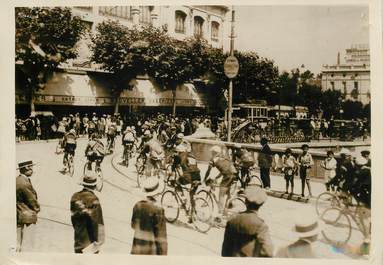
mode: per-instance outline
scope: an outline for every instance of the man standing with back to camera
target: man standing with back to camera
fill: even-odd
[[[267,138],[263,137],[262,137],[260,141],[262,148],[258,154],[258,165],[260,169],[260,176],[263,183],[264,188],[266,189],[270,189],[271,185],[270,180],[270,168],[272,165],[272,153],[270,147],[269,147]]]

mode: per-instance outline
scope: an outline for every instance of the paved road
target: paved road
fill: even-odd
[[[78,184],[86,158],[83,156],[86,143],[85,139],[79,139],[75,160],[75,173],[73,178],[58,171],[62,168],[62,156],[54,153],[57,142],[38,142],[17,144],[17,160],[30,157],[39,164],[36,168],[32,181],[37,193],[42,207],[37,224],[29,227],[26,231],[23,252],[73,252],[73,229],[70,222],[70,199],[73,193],[82,188]],[[129,168],[119,165],[121,155],[120,138],[114,155],[107,156],[102,165],[105,181],[104,188],[101,193],[97,193],[100,199],[103,210],[106,232],[106,242],[102,248],[102,253],[129,253],[133,236],[133,231],[130,226],[130,221],[133,205],[144,196],[136,185],[136,173],[132,162]],[[207,234],[199,233],[187,224],[185,216],[181,216],[180,221],[176,224],[168,224],[168,233],[169,255],[186,255],[215,256],[220,255],[224,229],[215,226]],[[298,202],[270,197],[259,213],[269,226],[273,242],[276,249],[296,239],[292,229],[294,218],[299,217],[303,210],[313,210],[313,202],[306,204]],[[332,258],[364,258],[347,252],[343,253],[321,241],[317,243],[321,257]],[[272,176],[272,189],[284,190],[284,180],[278,176]],[[354,231],[351,241],[351,249],[359,244],[361,236],[358,231]],[[324,191],[323,183],[313,183],[314,196]],[[199,164],[203,177],[207,164]]]

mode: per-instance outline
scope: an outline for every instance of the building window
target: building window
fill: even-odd
[[[358,82],[354,82],[354,89],[358,90]]]
[[[220,24],[218,22],[214,21],[213,21],[211,25],[211,39],[214,41],[218,41],[219,39],[219,30]]]
[[[203,29],[204,19],[202,17],[198,16],[197,16],[195,17],[194,18],[194,36],[197,37],[203,37]]]
[[[183,35],[186,31],[185,28],[185,24],[186,16],[187,16],[184,12],[180,11],[176,11],[175,14],[175,32],[178,33],[183,33]]]
[[[129,20],[132,19],[131,14],[131,7],[129,6],[100,6],[99,9],[99,13],[102,15],[107,16],[111,16],[125,19]]]
[[[151,12],[153,8],[154,7],[148,6],[140,6],[140,11],[139,22],[145,24],[150,24],[151,22]]]
[[[343,94],[346,95],[347,93],[347,88],[345,80],[343,83],[342,81],[343,87]]]
[[[335,88],[335,84],[332,80],[330,83],[330,85],[332,90],[336,89]]]

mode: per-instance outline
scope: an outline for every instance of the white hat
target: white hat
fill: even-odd
[[[76,133],[75,129],[70,129],[70,131],[68,132],[72,133]]]
[[[217,154],[222,152],[220,151],[222,151],[220,146],[216,145],[217,146],[213,146],[210,150],[211,152]]]
[[[351,155],[351,154],[350,150],[346,149],[347,148],[342,148],[339,153],[339,154],[350,155]]]
[[[158,194],[159,193],[159,189],[160,183],[158,178],[151,176],[153,177],[149,177],[144,180],[143,181],[141,185],[142,186],[142,190],[146,197],[147,196],[153,196]]]
[[[249,186],[245,189],[244,194],[244,195],[247,201],[251,203],[255,203],[259,205],[264,203],[267,199],[267,195],[265,191],[261,188],[258,186]]]
[[[297,234],[299,238],[311,237],[319,234],[320,232],[320,226],[317,217],[313,215],[304,215],[299,217],[299,219],[297,219],[293,228],[293,231]]]
[[[94,187],[97,186],[98,180],[98,179],[95,172],[91,171],[87,171],[87,172],[83,177],[82,181],[80,183],[81,185],[86,186]]]

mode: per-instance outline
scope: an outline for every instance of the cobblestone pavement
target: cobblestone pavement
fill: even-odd
[[[75,157],[75,172],[72,178],[59,172],[62,167],[62,155],[55,155],[55,149],[57,142],[42,142],[17,145],[17,160],[31,157],[37,164],[32,180],[42,207],[37,224],[26,228],[22,252],[52,252],[73,253],[73,230],[70,220],[70,199],[73,193],[82,188],[78,183],[86,160],[84,153],[86,139],[80,139],[78,145]],[[102,253],[112,253],[129,254],[133,237],[133,231],[130,226],[130,221],[133,205],[143,197],[136,184],[136,174],[133,162],[127,168],[119,164],[122,150],[120,144],[121,140],[117,138],[115,155],[106,156],[102,164],[102,168],[105,181],[103,191],[97,194],[100,199],[103,210],[106,233],[106,241],[102,249]],[[195,231],[192,226],[187,224],[185,216],[181,216],[179,223],[167,225],[169,250],[169,255],[210,256],[219,256],[223,239],[224,227],[214,227],[205,234]],[[260,210],[259,214],[269,226],[273,242],[276,249],[296,239],[292,231],[294,217],[299,216],[302,208],[313,208],[315,200],[311,200],[308,204],[273,197],[269,196],[268,200]],[[366,258],[346,251],[337,250],[321,240],[317,244],[321,257],[332,258]],[[276,190],[284,190],[284,179],[279,176],[272,176],[272,188]],[[356,247],[360,244],[361,236],[360,232],[354,230],[349,250]],[[313,183],[314,197],[324,191],[323,183]],[[200,163],[201,174],[203,177],[207,167],[206,164]],[[296,185],[296,193],[301,189]]]

